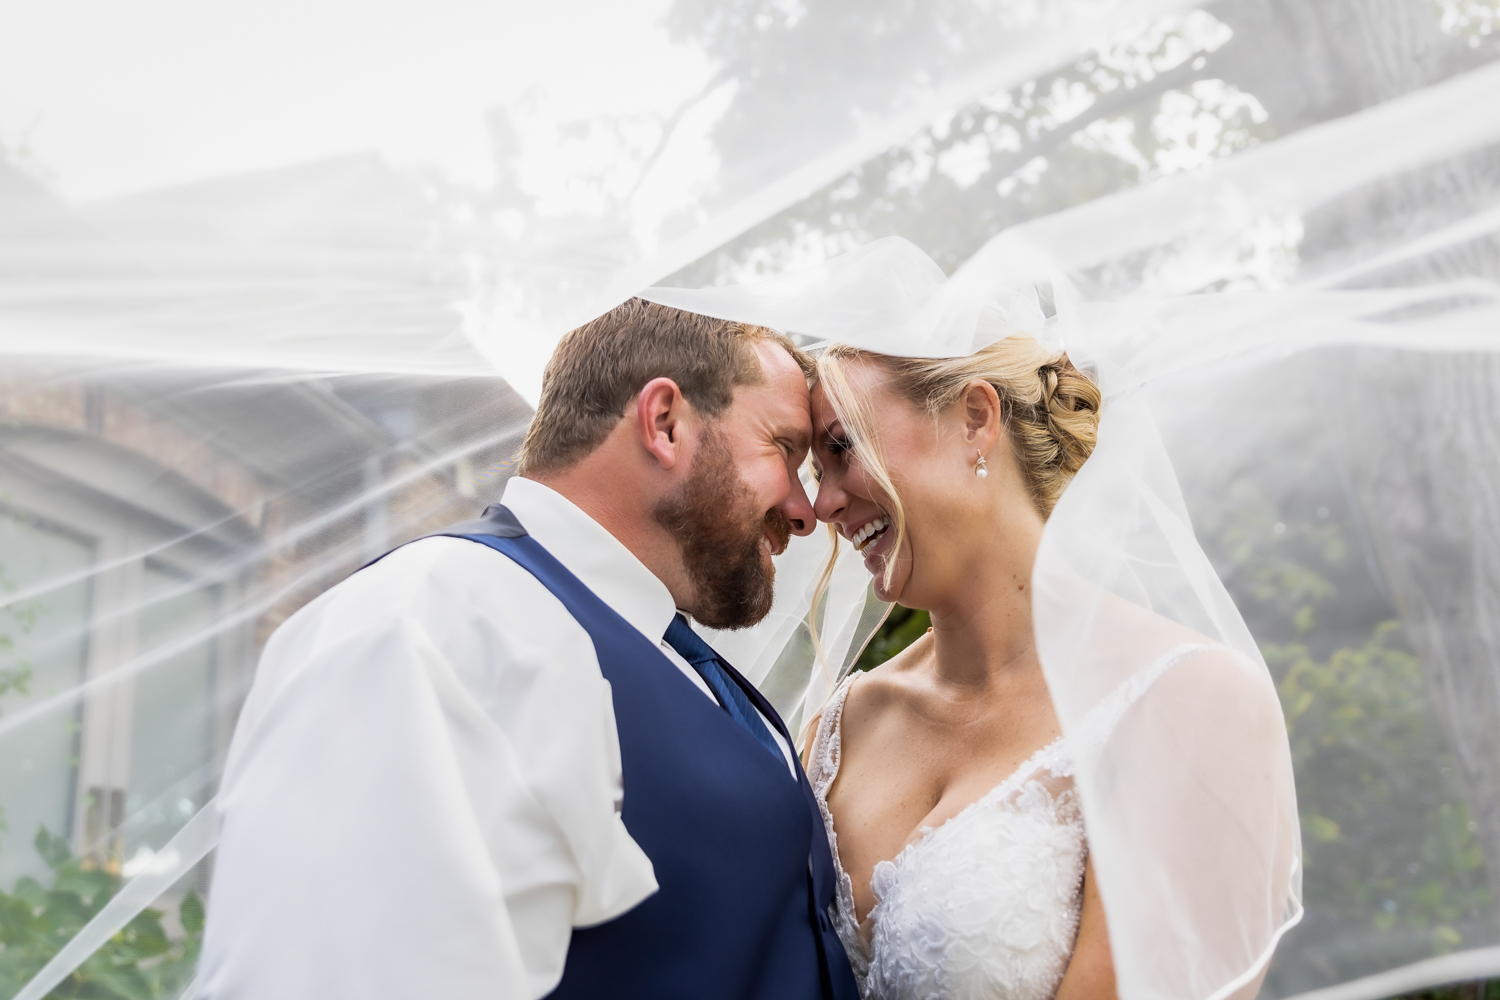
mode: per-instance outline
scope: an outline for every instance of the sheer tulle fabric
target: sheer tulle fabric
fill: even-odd
[[[496,152],[493,184],[470,185],[439,162],[317,152],[277,170],[255,151],[218,175],[92,201],[67,194],[67,136],[107,131],[64,99],[40,109],[37,148],[60,157],[57,183],[31,161],[11,103],[0,114],[0,611],[0,892],[41,905],[33,890],[84,876],[114,899],[49,962],[51,943],[9,973],[22,1000],[38,1000],[82,963],[144,963],[157,996],[183,994],[192,976],[194,894],[211,892],[212,796],[260,648],[292,611],[395,543],[474,515],[507,478],[547,354],[562,332],[654,282],[739,288],[651,290],[658,300],[897,354],[964,354],[989,337],[1024,330],[1093,367],[1108,397],[1100,447],[1052,516],[1037,569],[1035,610],[1045,670],[1065,724],[1107,908],[1140,917],[1115,929],[1123,997],[1211,997],[1252,969],[1295,912],[1300,802],[1311,919],[1281,942],[1265,996],[1340,986],[1348,999],[1385,997],[1458,976],[1496,973],[1500,854],[1496,539],[1500,539],[1500,367],[1493,5],[1481,0],[1336,0],[1310,14],[1252,0],[1192,13],[1175,2],[963,2],[916,8],[821,0],[751,7],[675,4],[671,31],[708,54],[703,72],[640,113],[615,114],[610,84],[573,118],[533,95],[472,126]],[[761,628],[714,638],[798,728],[828,697],[882,613],[847,550],[817,616],[826,656],[816,660],[805,622],[829,543],[821,531],[781,556],[775,610]],[[317,52],[322,82],[356,90],[362,19],[391,28],[403,81],[466,73],[460,53],[509,24],[504,8],[422,10],[410,24],[315,3],[276,42]],[[164,6],[131,12],[153,46],[141,69],[185,54],[190,72],[139,106],[233,129],[280,115],[271,90],[246,91],[232,65],[205,58],[212,26]],[[1252,138],[1170,168],[1119,145],[1128,131],[1166,144],[1167,98],[1205,108],[1257,66],[1269,128],[1211,113],[1186,144],[1249,129]],[[1164,649],[1206,639],[1220,647],[1163,674],[1095,751],[1079,741],[1079,722]],[[50,35],[23,21],[5,40],[94,71],[90,47],[53,44],[82,22],[61,11]],[[136,961],[113,936],[149,904],[164,913],[166,951]],[[400,103],[422,120],[449,121],[448,108],[413,86]],[[35,918],[60,942],[78,926],[62,902]],[[1082,155],[1065,198],[1033,182]],[[983,132],[986,114],[1037,107],[1015,131]],[[1282,710],[1292,720],[1299,802],[1292,801]],[[846,197],[889,181],[863,216]],[[578,77],[566,38],[558,43],[554,69]],[[1337,567],[1314,580],[1287,553]],[[942,260],[878,236],[903,231]],[[938,191],[983,195],[952,211]],[[226,88],[245,103],[193,103]],[[975,183],[980,161],[1011,166]],[[1199,921],[1216,894],[1234,907]],[[1129,62],[1161,44],[1171,59]],[[1087,98],[1098,120],[1070,117]]]
[[[1072,744],[1077,784],[1111,931],[1122,996],[1228,997],[1263,974],[1276,942],[1301,916],[1300,836],[1288,738],[1276,691],[1255,643],[1193,534],[1171,466],[1154,425],[1135,398],[1153,357],[1131,349],[1137,318],[1099,305],[1082,311],[1062,272],[1045,273],[1045,258],[1021,253],[1013,237],[1000,237],[941,286],[927,281],[932,269],[918,249],[895,239],[827,264],[827,282],[803,274],[801,289],[787,295],[784,282],[771,282],[764,315],[754,307],[755,289],[649,291],[678,306],[759,322],[774,314],[786,328],[833,342],[908,356],[955,356],[1007,335],[1033,336],[1068,345],[1075,362],[1095,370],[1105,395],[1097,447],[1050,517],[1032,577],[1036,643],[1060,721]],[[889,297],[877,307],[884,319],[867,336],[862,297],[843,299],[864,284],[863,269],[875,272],[869,281],[909,292],[897,309]],[[1160,666],[1175,647],[1196,641],[1213,645],[1164,677]],[[1037,286],[1045,286],[1058,312],[1047,320]]]

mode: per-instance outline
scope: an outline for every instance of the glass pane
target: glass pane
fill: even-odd
[[[0,841],[0,886],[9,887],[20,876],[41,877],[48,869],[32,845],[41,827],[62,838],[71,834],[77,763],[78,721],[77,686],[83,681],[87,657],[92,545],[10,513],[0,512],[0,816],[5,825]]]
[[[130,786],[127,800],[126,855],[159,850],[209,797],[214,761],[215,646],[210,633],[218,602],[215,588],[204,587],[159,565],[147,563],[143,573],[143,605],[140,616],[140,668],[135,684]]]

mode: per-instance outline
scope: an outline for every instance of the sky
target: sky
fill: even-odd
[[[700,87],[711,71],[701,52],[671,45],[661,21],[671,0],[434,0],[399,4],[374,0],[257,0],[253,3],[218,0],[0,0],[0,143],[13,150],[22,146],[49,175],[55,191],[74,201],[101,198],[203,178],[374,150],[397,164],[436,165],[459,177],[484,181],[491,161],[485,111],[523,99],[542,100],[560,117],[669,110]]]

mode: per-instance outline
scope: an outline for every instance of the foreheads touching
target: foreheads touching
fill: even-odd
[[[791,534],[810,534],[815,519],[797,473],[809,447],[811,430],[807,383],[815,364],[788,339],[767,329],[713,319],[636,299],[564,337],[546,370],[541,401],[522,449],[520,473],[553,486],[611,530],[668,585],[679,605],[705,624],[726,629],[755,623],[769,611],[774,570],[771,555],[785,549]]]

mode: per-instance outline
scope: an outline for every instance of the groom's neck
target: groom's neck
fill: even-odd
[[[658,496],[641,469],[632,467],[628,456],[620,456],[605,445],[564,470],[530,473],[526,477],[546,486],[568,500],[608,531],[669,589],[678,608],[690,607],[687,574],[676,542],[654,516]]]

